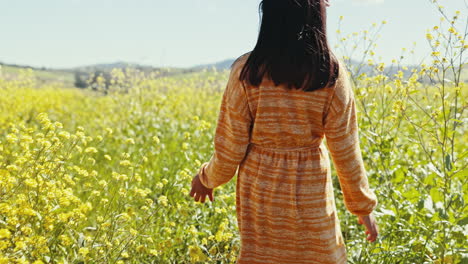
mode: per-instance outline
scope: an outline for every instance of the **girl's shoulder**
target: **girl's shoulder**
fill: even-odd
[[[231,66],[231,69],[234,69],[236,67],[243,66],[247,60],[251,53],[251,51],[247,52],[240,56],[235,60],[234,61]]]

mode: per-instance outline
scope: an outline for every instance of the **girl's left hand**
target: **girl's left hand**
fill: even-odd
[[[199,178],[198,174],[193,178],[192,183],[192,188],[190,194],[191,197],[194,197],[196,202],[200,201],[200,197],[203,204],[205,200],[207,194],[210,199],[212,203],[214,201],[213,194],[213,189],[208,188],[204,186],[201,182]]]

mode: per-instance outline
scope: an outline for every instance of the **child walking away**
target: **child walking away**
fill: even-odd
[[[365,225],[367,238],[371,242],[375,242],[379,230],[372,214],[378,203],[374,192],[370,189],[361,154],[354,94],[348,76],[345,65],[337,59],[329,48],[326,35],[326,0],[263,0],[261,4],[262,20],[257,44],[253,50],[241,56],[233,63],[228,83],[223,95],[214,139],[215,149],[210,161],[203,163],[193,180],[190,195],[197,201],[205,202],[206,195],[213,202],[213,189],[230,181],[237,172],[236,195],[236,211],[242,246],[236,263],[302,264],[313,263],[347,263],[347,254],[337,215],[328,154],[330,152],[343,194],[346,208],[357,217],[359,223]]]

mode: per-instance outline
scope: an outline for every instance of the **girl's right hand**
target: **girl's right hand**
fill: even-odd
[[[362,225],[363,224],[364,224],[366,228],[366,232],[364,233],[368,234],[368,237],[366,239],[373,243],[376,239],[378,235],[378,231],[379,232],[377,224],[373,215],[371,214],[369,215],[359,215],[358,218],[358,223]]]

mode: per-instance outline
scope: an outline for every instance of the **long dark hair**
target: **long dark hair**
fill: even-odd
[[[246,62],[240,74],[240,80],[255,86],[260,85],[265,74],[275,85],[284,84],[290,89],[295,88],[307,91],[313,91],[331,85],[335,83],[339,72],[338,61],[328,45],[326,30],[326,7],[323,0],[261,0],[259,8],[261,12],[261,24],[257,42]]]

